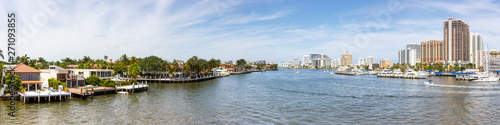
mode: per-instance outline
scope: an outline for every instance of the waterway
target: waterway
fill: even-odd
[[[423,84],[426,80],[383,78],[378,78],[372,75],[354,76],[332,75],[322,70],[303,70],[299,73],[292,69],[285,69],[276,71],[257,72],[226,77],[203,82],[170,84],[162,83],[150,83],[149,91],[125,95],[121,94],[114,94],[97,96],[92,100],[83,100],[74,98],[70,101],[62,102],[40,103],[25,104],[21,102],[16,102],[16,117],[7,116],[9,101],[0,101],[0,119],[1,123],[20,124],[162,124],[491,124],[500,123],[500,86],[499,82],[487,83],[476,83],[465,81],[458,81],[451,77],[435,77],[431,78],[437,85],[429,86]]]

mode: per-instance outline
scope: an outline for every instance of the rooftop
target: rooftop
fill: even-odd
[[[345,54],[342,54],[346,56],[350,55],[347,51]]]
[[[8,72],[12,72],[13,68],[15,72],[24,73],[38,73],[42,72],[36,69],[26,65],[22,63],[19,64],[6,70]]]

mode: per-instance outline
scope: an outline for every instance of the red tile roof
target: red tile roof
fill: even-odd
[[[16,66],[6,70],[8,71],[6,72],[12,72],[12,68],[15,68],[15,72],[18,73],[38,73],[42,72],[36,69],[26,65],[22,63],[21,63],[17,65]]]
[[[351,55],[347,52],[344,54],[343,55],[349,56],[347,55]]]

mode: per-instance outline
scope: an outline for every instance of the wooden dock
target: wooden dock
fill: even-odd
[[[71,98],[71,94],[70,92],[62,91],[52,91],[48,90],[44,91],[36,90],[38,91],[27,91],[23,93],[20,94],[20,101],[21,101],[25,103],[31,103],[35,102],[39,103],[44,102],[50,102],[65,101],[69,98],[67,97]]]
[[[123,86],[117,87],[119,86],[111,87],[92,87],[89,89],[81,89],[87,87],[71,88],[71,94],[75,97],[81,98],[82,99],[86,99],[90,97],[92,100],[93,98],[93,96],[99,95],[114,94],[118,92],[119,91],[124,91],[133,93],[134,92],[146,91],[149,89],[149,85],[140,83],[136,85],[129,85]]]
[[[0,97],[1,99],[0,100],[5,101],[11,100],[11,97],[14,97],[14,100],[19,101],[20,100],[20,96],[18,95],[3,95],[1,96]]]
[[[218,77],[216,76],[211,76],[209,77],[195,78],[191,79],[187,78],[161,78],[141,79],[135,79],[139,82],[148,82],[165,83],[184,83],[195,82],[199,82],[209,80],[215,79]]]

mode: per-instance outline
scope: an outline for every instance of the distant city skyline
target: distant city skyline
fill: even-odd
[[[78,60],[88,55],[92,58],[102,58],[106,55],[115,60],[124,54],[141,58],[154,55],[170,61],[174,59],[186,60],[193,56],[206,59],[215,58],[223,61],[243,59],[250,61],[264,60],[277,63],[297,59],[301,59],[303,55],[313,53],[322,53],[335,60],[347,51],[356,59],[373,56],[379,59],[389,59],[397,63],[398,57],[397,52],[408,43],[418,43],[431,40],[443,40],[443,22],[450,18],[461,19],[469,24],[470,32],[479,33],[490,49],[500,48],[500,33],[498,29],[500,20],[500,2],[487,0],[443,1],[400,1],[394,0],[378,1],[281,1],[256,0],[254,1],[226,0],[183,1],[179,0],[165,1],[49,1],[6,0],[0,2],[4,16],[0,16],[0,32],[7,34],[6,14],[13,11],[19,14],[17,56],[27,55],[33,58],[42,57],[53,62],[68,57]],[[0,46],[6,56],[7,41]]]

